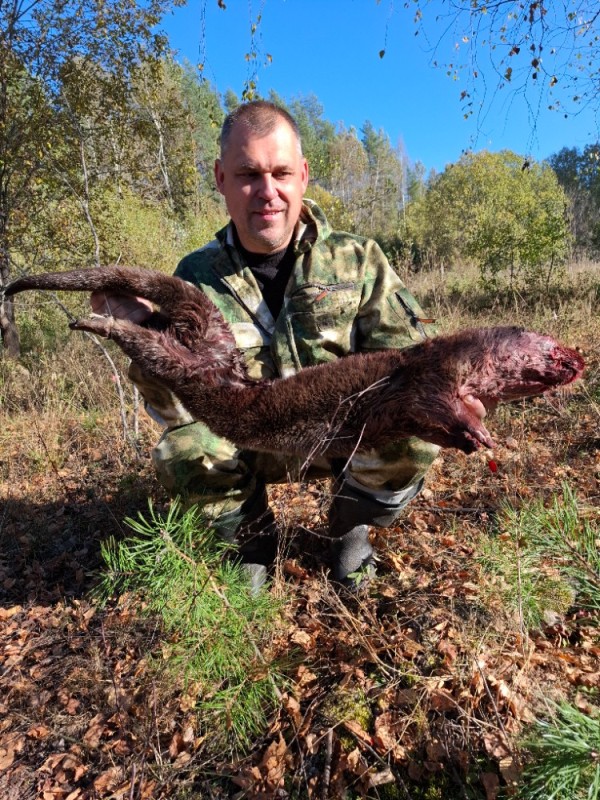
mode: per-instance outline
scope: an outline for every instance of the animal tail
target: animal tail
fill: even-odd
[[[9,297],[23,291],[32,289],[70,291],[103,291],[110,293],[142,297],[158,305],[164,310],[169,312],[179,307],[183,301],[191,301],[200,306],[212,310],[213,305],[203,292],[195,287],[176,277],[169,276],[157,271],[132,267],[123,267],[111,266],[25,276],[14,281],[5,288],[4,295]]]

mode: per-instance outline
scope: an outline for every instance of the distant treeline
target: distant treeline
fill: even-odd
[[[166,43],[153,34],[154,16],[109,1],[103,5],[103,15],[66,18],[63,4],[33,2],[34,14],[19,5],[0,11],[0,268],[0,286],[19,273],[113,262],[144,265],[171,272],[182,254],[206,242],[225,221],[227,213],[213,183],[213,164],[218,152],[218,135],[224,115],[241,101],[231,90],[221,94],[190,65],[180,65],[166,55]],[[284,99],[271,92],[268,98],[288,108],[298,121],[312,177],[307,194],[322,207],[334,227],[378,239],[394,264],[403,268],[446,270],[466,261],[476,264],[486,282],[546,280],[568,257],[600,255],[600,144],[564,149],[541,164],[509,151],[468,153],[438,174],[425,168],[368,121],[359,130],[326,120],[321,102],[313,96]],[[9,303],[0,317],[0,330],[6,350],[18,353],[18,338]],[[20,18],[3,18],[17,7],[24,10]],[[82,0],[84,6],[96,9],[95,0]]]

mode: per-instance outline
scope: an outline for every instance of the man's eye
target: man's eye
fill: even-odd
[[[280,170],[275,173],[274,176],[277,179],[284,179],[292,175],[292,171],[290,170]]]

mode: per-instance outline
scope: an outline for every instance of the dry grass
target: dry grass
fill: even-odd
[[[559,337],[569,345],[596,338],[600,330],[600,319],[597,311],[600,300],[600,278],[598,274],[599,265],[594,262],[577,262],[567,266],[564,277],[548,291],[510,291],[506,288],[495,293],[485,291],[478,285],[478,271],[472,266],[465,266],[459,271],[434,272],[403,275],[404,280],[428,312],[439,320],[443,331],[450,332],[466,327],[511,324],[527,327]]]

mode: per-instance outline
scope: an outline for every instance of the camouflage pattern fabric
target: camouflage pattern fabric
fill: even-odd
[[[321,210],[313,202],[306,200],[293,242],[297,260],[285,293],[283,307],[277,319],[273,319],[254,278],[235,247],[231,223],[217,234],[215,240],[182,259],[174,274],[200,287],[218,308],[231,327],[253,377],[286,377],[308,366],[326,363],[351,353],[405,347],[436,333],[420,307],[391,267],[376,242],[345,233],[331,231]],[[152,454],[159,479],[172,494],[180,494],[190,503],[199,501],[212,516],[236,508],[254,491],[257,479],[266,483],[331,473],[325,459],[306,465],[280,455],[240,452],[231,443],[213,435],[204,424],[195,422],[170,392],[146,379],[133,364],[130,376],[138,386],[154,416],[168,426]],[[402,491],[422,478],[439,451],[438,447],[413,438],[376,451],[355,454],[346,472],[369,493]]]

